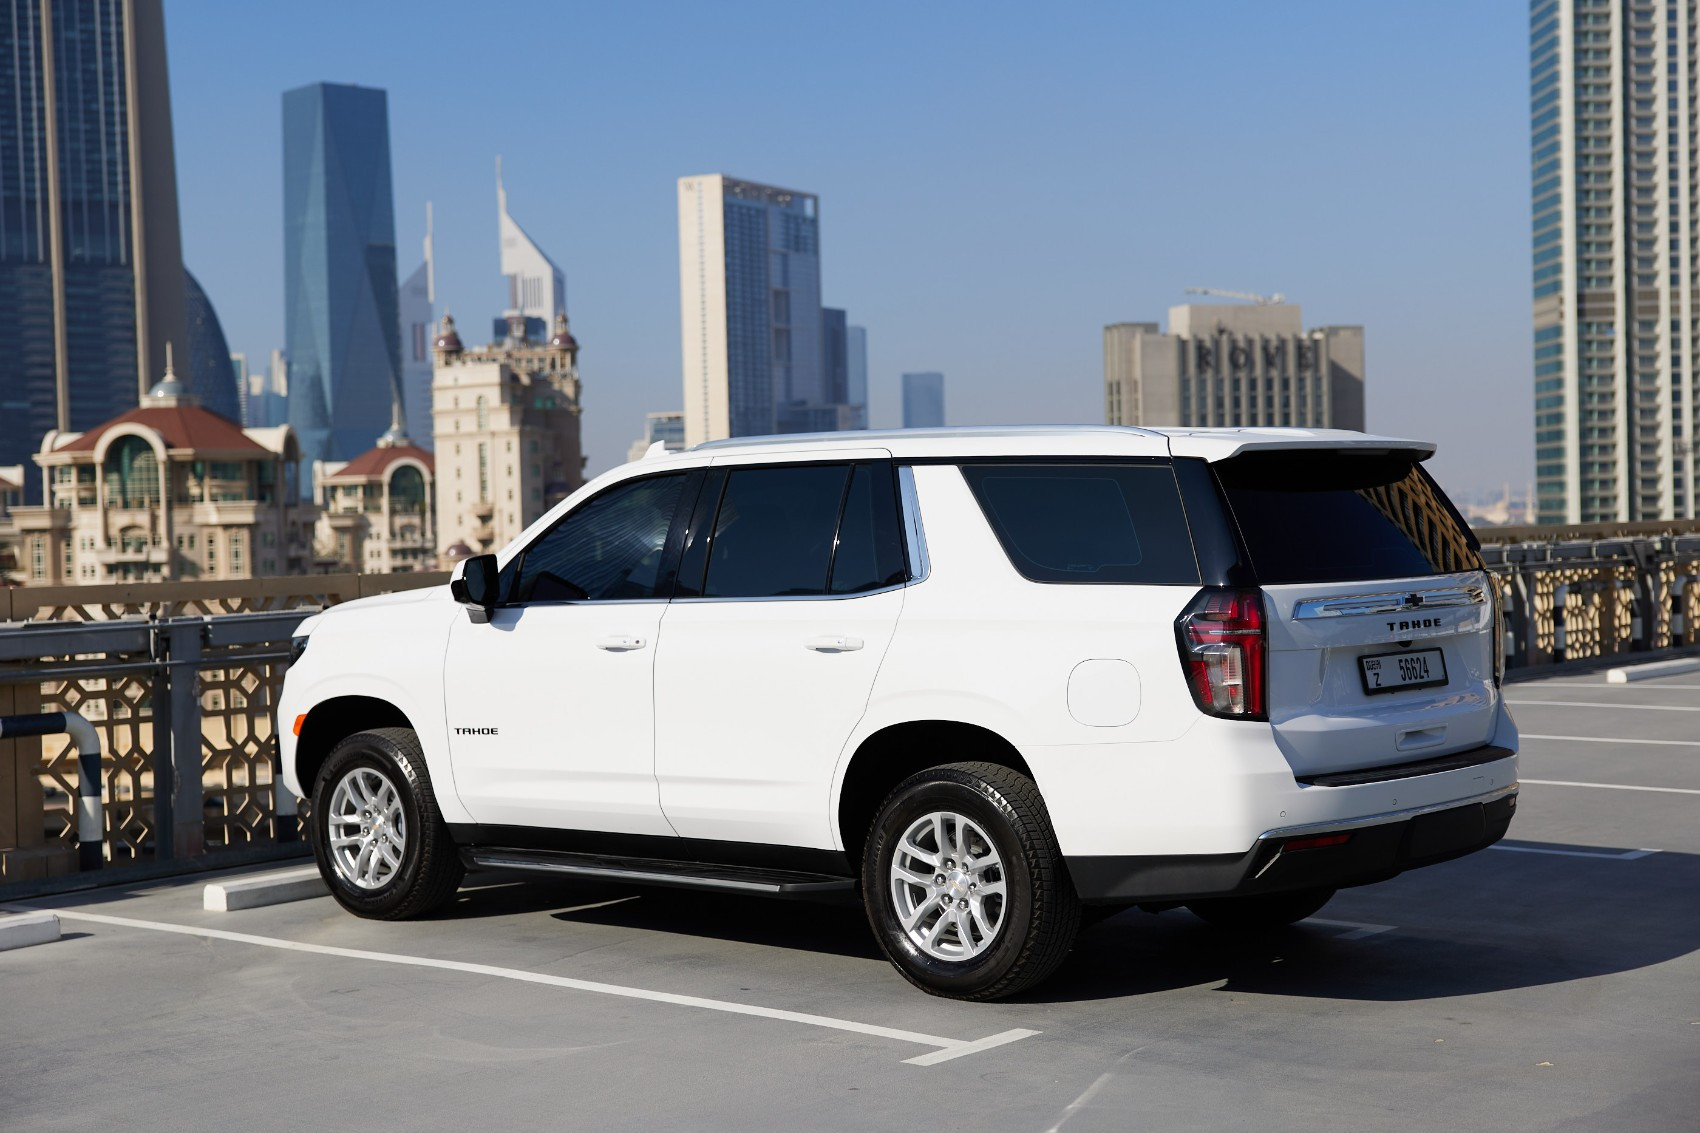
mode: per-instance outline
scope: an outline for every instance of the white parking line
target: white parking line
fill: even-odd
[[[1700,684],[1674,684],[1647,682],[1640,682],[1634,685],[1628,685],[1610,682],[1599,682],[1567,681],[1539,685],[1534,687],[1559,688],[1607,688],[1643,692],[1663,689],[1684,690],[1700,690]]]
[[[1488,848],[1497,851],[1612,860],[1635,860],[1661,852],[1655,849],[1643,849],[1615,852],[1571,850],[1496,844]]]
[[[1629,744],[1669,746],[1700,746],[1700,740],[1676,740],[1592,737],[1522,733],[1520,738],[1525,739],[1592,743]]]
[[[1345,941],[1358,940],[1394,930],[1397,926],[1362,923],[1313,917],[1300,922],[1304,924],[1343,928],[1351,930],[1340,934],[1337,939]]]
[[[1677,706],[1596,702],[1551,701],[1547,700],[1508,700],[1504,703],[1514,706],[1547,706],[1581,708],[1603,708],[1615,710],[1649,710],[1691,712],[1700,712],[1700,706]]]
[[[1671,788],[1574,781],[1556,781],[1520,778],[1520,784],[1552,785],[1573,787],[1663,793],[1671,793],[1693,795],[1700,795],[1700,789]]]
[[[278,949],[400,965],[462,972],[476,975],[782,1021],[936,1047],[936,1051],[905,1060],[907,1064],[928,1066],[979,1052],[1039,1034],[1036,1030],[1012,1029],[976,1040],[960,1040],[818,1015],[578,979],[497,966],[313,944],[215,929],[91,913],[79,910],[50,909],[62,919],[206,938]],[[15,906],[26,911],[44,911],[32,906]]]

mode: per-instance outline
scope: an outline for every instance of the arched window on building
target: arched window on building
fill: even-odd
[[[423,515],[426,503],[426,493],[424,477],[420,470],[412,465],[404,464],[397,467],[390,477],[389,490],[391,515]]]
[[[160,483],[158,462],[154,450],[143,438],[133,435],[120,438],[107,450],[103,467],[107,506],[126,508],[154,507],[160,503]]]

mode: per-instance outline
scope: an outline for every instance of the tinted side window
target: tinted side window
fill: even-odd
[[[906,573],[895,484],[890,464],[862,464],[855,467],[845,500],[832,567],[829,589],[834,594],[856,593],[897,585],[905,581]]]
[[[576,509],[523,552],[512,600],[523,602],[656,598],[667,537],[683,492],[686,475],[673,474],[634,481],[612,488]]]
[[[729,473],[714,528],[703,595],[707,597],[758,597],[816,595],[826,593],[839,514],[850,470],[848,465],[743,467]]]
[[[1270,584],[1388,579],[1483,569],[1476,539],[1426,472],[1410,458],[1324,452],[1250,453],[1214,465],[1260,582]]]
[[[1071,463],[1019,465],[964,465],[961,470],[1013,565],[1024,577],[1037,582],[1196,584],[1200,576],[1172,468],[1167,464]]]

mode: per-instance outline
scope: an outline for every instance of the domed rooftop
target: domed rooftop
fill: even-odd
[[[435,349],[453,352],[458,352],[464,349],[462,342],[455,328],[454,320],[449,313],[445,312],[439,327],[439,332],[434,342]]]
[[[579,344],[570,331],[568,319],[564,311],[556,314],[552,337],[549,340],[549,346],[569,350],[578,350]]]

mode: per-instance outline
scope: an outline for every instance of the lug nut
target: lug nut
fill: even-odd
[[[958,908],[961,910],[967,910],[969,907],[969,902],[965,899],[961,899],[958,903]]]
[[[941,885],[946,881],[945,877],[942,873],[935,876],[934,883]]]

